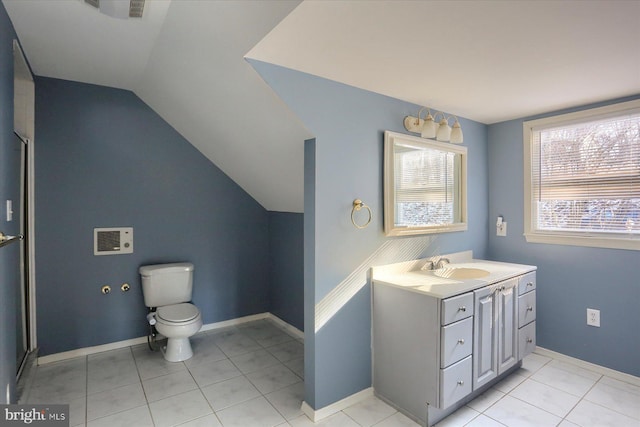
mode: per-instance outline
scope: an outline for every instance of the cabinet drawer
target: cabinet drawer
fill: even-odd
[[[519,359],[522,359],[526,356],[534,351],[536,346],[536,322],[534,321],[523,327],[519,331]]]
[[[444,368],[470,355],[472,351],[473,318],[471,317],[441,328],[441,368]]]
[[[440,409],[444,409],[472,392],[472,357],[470,356],[440,371]]]
[[[536,319],[536,291],[526,293],[518,298],[518,324],[520,328],[526,325]]]
[[[442,311],[441,324],[446,325],[464,319],[473,315],[473,292],[469,292],[461,295],[446,299],[442,301]]]
[[[525,293],[536,289],[536,272],[534,271],[519,277],[518,291],[518,295],[521,295]]]

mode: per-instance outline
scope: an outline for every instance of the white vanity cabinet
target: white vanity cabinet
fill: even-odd
[[[478,389],[515,365],[518,360],[518,301],[517,296],[518,278],[514,278],[489,286],[484,287],[474,291],[475,313],[474,344],[474,368],[473,381],[474,389]]]
[[[374,376],[373,381],[376,392],[386,400],[403,409],[413,416],[424,421],[427,414],[428,405],[438,408],[445,408],[458,401],[472,391],[473,309],[473,291],[444,300],[390,286],[374,284],[373,311],[373,350]]]
[[[372,344],[373,348],[373,385],[376,395],[415,419],[429,426],[437,422],[461,406],[517,367],[521,359],[535,348],[535,271],[535,267],[515,265],[521,268],[518,273],[493,281],[458,281],[461,290],[447,294],[435,285],[431,288],[394,284],[406,280],[415,280],[417,273],[408,273],[408,279],[391,275],[372,274],[373,294]]]

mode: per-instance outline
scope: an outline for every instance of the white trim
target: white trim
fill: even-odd
[[[566,362],[595,372],[617,380],[635,385],[640,387],[640,377],[625,373],[579,359],[537,346],[534,353],[560,361]]]
[[[28,233],[27,239],[28,249],[28,259],[29,311],[29,323],[30,351],[37,349],[37,325],[36,282],[36,267],[35,244],[35,144],[33,140],[29,139],[27,145],[27,160],[28,178],[27,189],[28,205],[27,209]]]
[[[468,151],[466,147],[394,132],[386,130],[384,134],[384,165],[383,176],[384,186],[383,190],[384,212],[383,219],[385,236],[405,236],[466,231],[468,227],[467,196],[467,163]],[[412,144],[420,148],[431,148],[459,154],[461,159],[459,206],[461,222],[441,225],[414,227],[400,227],[395,225],[395,173],[394,152],[393,148],[396,140],[400,140],[403,144]]]
[[[253,321],[265,319],[269,317],[269,313],[265,312],[265,313],[256,314],[228,320],[224,321],[207,324],[202,327],[199,332],[206,332],[212,330],[238,325]]]
[[[628,250],[640,250],[640,239],[636,238],[606,237],[595,237],[592,235],[575,235],[570,233],[554,234],[547,234],[540,232],[532,232],[524,233],[526,241],[530,243],[541,243],[562,245],[606,248]]]
[[[56,362],[82,356],[123,348],[130,346],[146,343],[148,338],[146,337],[142,337],[101,345],[82,348],[64,352],[57,353],[37,358],[37,364],[40,365]]]
[[[27,96],[28,108],[27,117],[23,117],[25,127],[19,130],[22,138],[26,140],[27,166],[27,183],[26,194],[28,206],[27,211],[27,222],[26,227],[28,231],[27,240],[28,249],[27,260],[29,295],[28,305],[29,309],[29,330],[25,331],[29,337],[29,346],[28,351],[34,351],[37,347],[36,309],[35,270],[35,157],[34,152],[35,122],[35,84],[30,69],[18,40],[14,38],[13,42],[14,64],[14,80],[18,79],[28,83],[28,92]],[[21,64],[16,70],[16,61]],[[13,120],[15,131],[15,116]],[[13,96],[15,104],[15,90]]]
[[[589,234],[585,232],[568,232],[560,231],[551,233],[543,230],[536,230],[534,222],[534,206],[532,198],[532,167],[531,163],[533,144],[533,135],[536,130],[553,126],[584,122],[590,119],[604,118],[610,116],[617,116],[640,109],[640,99],[594,108],[586,109],[570,113],[554,115],[533,120],[523,121],[524,171],[524,237],[528,243],[538,243],[577,246],[631,250],[640,250],[640,240],[636,237],[626,237],[622,234],[619,236],[612,233],[606,234]]]
[[[283,320],[271,313],[266,313],[268,318],[291,335],[293,335],[299,339],[304,340],[304,332],[289,324]]]
[[[369,387],[332,404],[319,409],[315,410],[303,400],[301,408],[305,415],[314,422],[317,422],[345,409],[374,395],[373,387]]]
[[[37,360],[37,364],[41,365],[102,352],[147,343],[147,336],[127,340],[119,341],[101,345],[81,348],[64,352],[57,353],[40,357]],[[304,338],[304,333],[268,312],[256,314],[214,323],[207,324],[202,327],[198,333],[202,333],[214,330],[243,324],[249,322],[258,320],[269,319],[275,322],[280,327],[298,338]]]

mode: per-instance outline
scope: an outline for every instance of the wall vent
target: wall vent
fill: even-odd
[[[144,8],[145,0],[130,0],[129,5],[129,17],[134,18],[142,18]],[[100,0],[84,0],[84,2],[96,8],[100,9]],[[101,0],[110,3],[114,1],[123,1],[121,0]],[[121,19],[127,17],[122,15],[118,14]],[[126,14],[126,10],[124,13]]]
[[[109,255],[133,253],[133,228],[122,227],[124,228],[94,228],[94,255]]]

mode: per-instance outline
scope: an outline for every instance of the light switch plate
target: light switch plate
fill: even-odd
[[[497,227],[497,231],[496,235],[498,236],[505,237],[507,234],[507,222],[502,222],[501,226]]]

